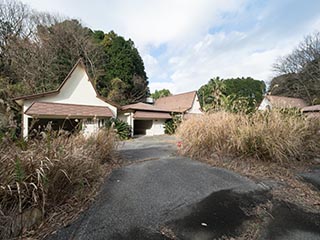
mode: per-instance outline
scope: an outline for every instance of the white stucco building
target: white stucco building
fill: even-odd
[[[202,114],[201,108],[196,91],[189,92],[161,98],[156,100],[154,104],[143,103],[139,103],[127,105],[122,107],[119,111],[118,117],[122,120],[127,122],[132,128],[132,135],[146,135],[148,136],[161,135],[165,133],[165,128],[164,128],[166,120],[172,119],[173,114],[177,114],[184,118],[193,115]]]
[[[53,130],[64,130],[72,132],[77,131],[81,131],[87,136],[95,132],[103,125],[105,120],[111,118],[119,118],[129,124],[132,128],[132,135],[146,135],[151,136],[164,134],[165,121],[172,119],[173,114],[178,114],[184,118],[198,114],[202,114],[200,105],[196,91],[169,96],[158,99],[155,103],[150,104],[141,102],[124,106],[119,106],[105,99],[99,95],[85,68],[84,62],[80,59],[74,66],[61,84],[57,90],[38,94],[18,97],[14,99],[22,108],[22,121],[23,137],[28,137],[28,135],[34,131],[43,131],[49,124]]]
[[[30,132],[34,130],[42,130],[49,122],[54,130],[62,129],[70,131],[81,130],[85,135],[89,135],[96,131],[103,123],[104,120],[113,117],[117,117],[117,109],[116,105],[99,96],[91,80],[88,75],[84,64],[81,59],[74,65],[74,66],[57,90],[44,93],[19,97],[14,99],[22,108],[22,121],[23,137],[27,137]]]

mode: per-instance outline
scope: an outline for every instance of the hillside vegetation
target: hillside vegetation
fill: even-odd
[[[132,39],[127,40],[112,31],[105,33],[101,31],[96,31],[84,26],[79,20],[65,18],[47,13],[38,12],[32,9],[27,5],[15,0],[0,1],[0,89],[7,89],[8,98],[15,96],[38,93],[56,89],[66,76],[79,58],[83,59],[90,75],[96,84],[100,93],[104,96],[119,103],[129,103],[143,100],[149,92],[147,78],[143,61]],[[5,97],[4,101],[9,100]]]

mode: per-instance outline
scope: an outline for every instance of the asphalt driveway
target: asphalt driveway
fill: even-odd
[[[113,172],[102,188],[101,192],[92,206],[80,216],[76,222],[52,235],[48,239],[151,239],[188,239],[197,240],[216,239],[223,236],[235,237],[241,234],[245,222],[249,221],[253,218],[248,212],[257,205],[270,200],[269,188],[262,184],[258,184],[246,178],[224,169],[214,168],[202,163],[186,158],[177,156],[175,143],[176,141],[173,137],[162,136],[158,137],[144,137],[123,143],[120,150],[125,166]],[[314,228],[310,228],[309,235],[315,237],[309,239],[318,239],[318,235],[314,233]],[[273,233],[265,232],[265,240]]]

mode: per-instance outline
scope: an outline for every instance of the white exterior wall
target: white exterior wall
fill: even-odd
[[[162,135],[165,134],[164,123],[165,125],[165,120],[161,119],[157,120],[153,120],[153,123],[151,129],[147,129],[146,134],[148,136]]]
[[[23,115],[23,121],[22,119],[23,123],[23,138],[27,138],[28,134],[28,129],[29,131],[28,126],[28,118],[31,117],[25,114],[24,113],[27,108],[24,106],[23,107],[23,112],[22,117]]]
[[[127,112],[129,113],[122,113],[118,115],[118,118],[123,121],[127,122],[131,127],[131,136],[133,136],[134,130],[134,124],[133,113],[131,112]]]
[[[200,103],[199,102],[198,96],[196,95],[193,103],[191,109],[188,110],[187,113],[202,114],[201,107]]]
[[[268,108],[271,109],[272,107],[270,101],[266,98],[264,98],[260,105],[259,104],[258,110],[267,110]]]
[[[97,120],[94,121],[89,123],[85,122],[83,124],[83,129],[82,131],[84,136],[87,137],[91,136],[94,133],[98,132],[99,129],[98,122]]]
[[[24,110],[26,110],[35,100],[41,102],[63,103],[68,104],[93,105],[91,106],[102,106],[109,107],[115,117],[117,116],[117,108],[106,102],[98,98],[94,88],[92,85],[86,72],[81,66],[77,66],[76,68],[70,77],[65,83],[59,93],[54,95],[50,95],[43,97],[35,99],[25,100],[24,105]]]
[[[75,104],[95,106],[99,106],[108,107],[116,118],[117,114],[117,108],[114,106],[98,98],[95,90],[84,68],[78,65],[69,78],[61,88],[59,93],[52,95],[41,97],[35,99],[25,100],[23,107],[23,112],[25,112],[35,101],[42,102],[62,103],[67,104]],[[26,137],[28,136],[28,118],[32,116],[29,116],[23,113],[23,136]]]

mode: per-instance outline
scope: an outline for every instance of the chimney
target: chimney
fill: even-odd
[[[154,99],[152,97],[148,97],[147,99],[146,97],[146,103],[150,104],[154,104]]]

